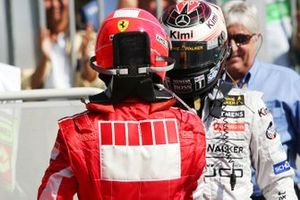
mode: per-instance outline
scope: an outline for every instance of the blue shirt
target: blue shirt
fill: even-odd
[[[246,84],[248,89],[260,91],[264,93],[263,99],[267,106],[272,113],[277,131],[280,135],[282,143],[287,153],[289,164],[295,169],[296,169],[296,163],[297,154],[300,154],[300,76],[294,71],[286,67],[277,65],[264,63],[256,60],[254,64],[239,85],[241,88],[243,84]],[[294,179],[295,183],[300,183],[300,170],[296,170]],[[255,195],[259,191],[256,185],[254,191]]]

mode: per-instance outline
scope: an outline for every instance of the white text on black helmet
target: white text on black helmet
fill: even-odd
[[[195,89],[196,91],[200,90],[200,89],[205,87],[206,86],[205,81],[205,77],[203,74],[194,78],[195,84]]]

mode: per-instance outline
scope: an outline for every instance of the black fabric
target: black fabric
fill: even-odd
[[[233,87],[233,84],[229,82],[225,81],[223,81],[218,85],[216,87],[220,92],[221,93],[222,93],[224,98],[220,99],[216,99],[210,100],[210,109],[209,114],[214,117],[216,118],[220,118],[221,116],[222,109],[223,103],[225,99],[228,95],[228,94]]]
[[[254,196],[251,196],[251,199],[254,200],[267,200],[262,196],[256,196],[258,197]]]
[[[89,101],[93,103],[105,103],[103,104],[108,103],[106,104],[111,103],[110,97],[109,99],[108,96],[106,93],[107,92],[102,92],[96,95],[90,96],[89,97]]]
[[[113,77],[108,89],[109,92],[106,93],[108,96],[112,103],[117,103],[122,101],[129,97],[135,97],[143,99],[147,101],[154,101],[155,97],[153,85],[153,83],[150,77],[124,77],[118,76],[120,77]]]
[[[134,82],[129,82],[125,79],[121,80],[123,81],[117,80],[118,83],[116,84],[114,89],[110,89],[110,88],[107,89],[103,92],[99,94],[88,97],[90,102],[99,103],[119,103],[125,100],[129,97],[135,97],[148,102],[159,102],[168,100],[174,97],[167,92],[163,90],[160,90],[154,86],[151,79],[140,80],[142,81],[136,83]],[[118,90],[123,90],[123,92],[117,92],[115,91],[120,91]]]
[[[148,35],[144,32],[125,32],[114,35],[113,40],[113,62],[114,68],[127,68],[129,73],[129,74],[125,76],[138,76],[138,66],[150,66],[150,44]]]

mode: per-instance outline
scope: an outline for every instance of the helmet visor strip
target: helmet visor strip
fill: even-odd
[[[176,60],[175,64],[174,69],[181,69],[202,68],[206,68],[209,66],[213,67],[223,60],[225,53],[226,48],[217,46],[214,48],[208,49],[207,43],[205,42],[199,42],[191,41],[181,42],[173,41],[172,44],[172,49],[170,52],[170,56]]]

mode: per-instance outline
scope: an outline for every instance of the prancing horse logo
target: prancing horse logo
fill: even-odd
[[[190,21],[190,17],[189,16],[185,14],[182,14],[178,16],[175,20],[176,25],[180,27],[184,27],[188,25],[189,25]]]
[[[128,20],[120,20],[119,22],[118,20],[117,26],[119,31],[122,32],[123,32],[128,28],[129,22]]]

